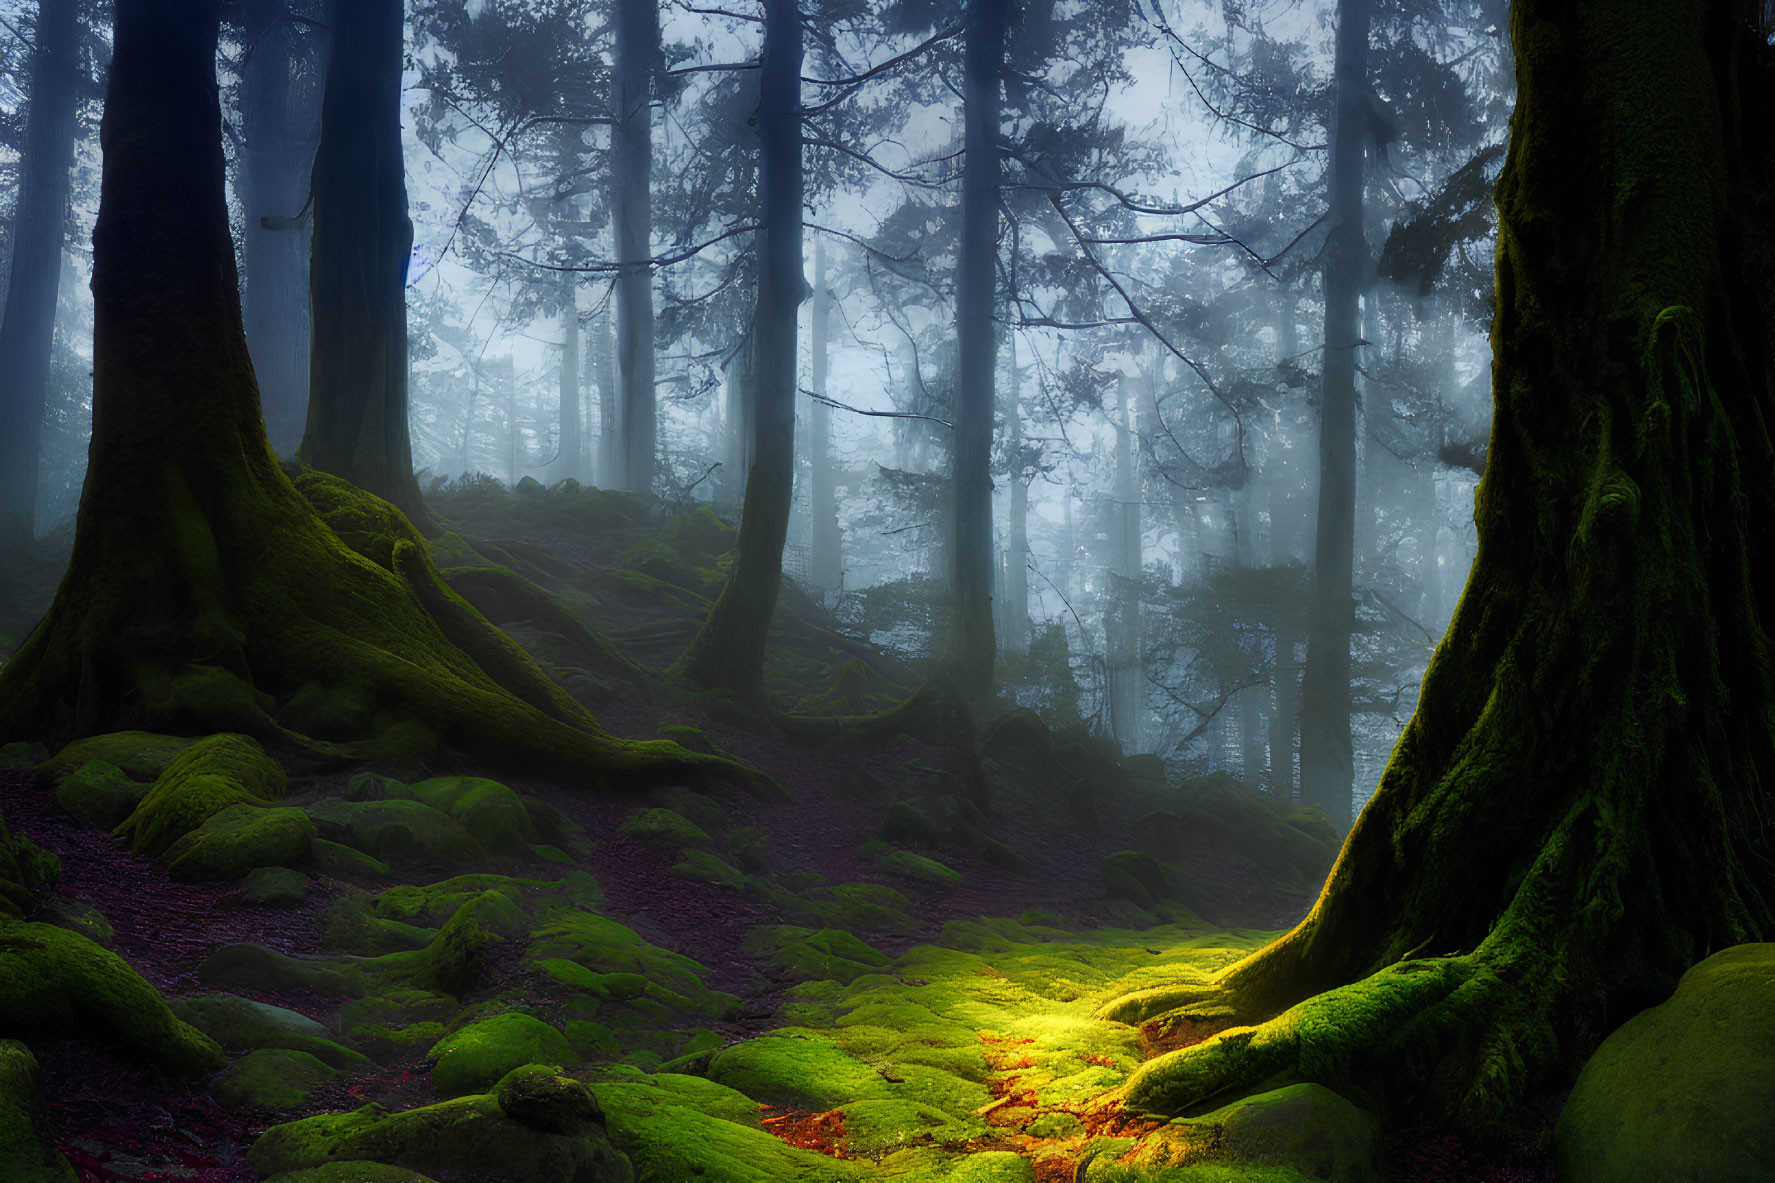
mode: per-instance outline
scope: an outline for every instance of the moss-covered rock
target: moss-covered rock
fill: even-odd
[[[259,868],[281,866],[305,860],[317,831],[314,824],[302,809],[243,803],[229,806],[207,818],[197,829],[178,840],[167,851],[170,878],[181,881],[233,880]]]
[[[1178,1167],[1203,1162],[1242,1169],[1252,1167],[1283,1168],[1325,1183],[1380,1183],[1384,1179],[1382,1131],[1378,1120],[1336,1093],[1319,1085],[1302,1083],[1248,1097],[1200,1117],[1178,1120],[1130,1158],[1141,1165]]]
[[[316,837],[310,845],[310,860],[313,867],[324,875],[350,879],[385,879],[393,876],[392,868],[383,861],[343,844]]]
[[[36,772],[39,779],[58,784],[89,762],[100,761],[119,769],[132,780],[152,784],[181,752],[191,745],[191,739],[139,731],[122,731],[91,736],[68,743],[57,754],[38,766]]]
[[[172,759],[127,819],[116,827],[115,833],[129,840],[134,853],[157,857],[167,851],[176,841],[200,827],[209,818],[231,806],[275,804],[284,797],[287,785],[283,769],[265,754],[257,741],[243,735],[224,733],[193,742]]]
[[[460,999],[480,985],[487,975],[489,953],[493,944],[525,931],[529,918],[504,894],[489,889],[462,903],[427,947],[394,963],[394,969],[420,984]]]
[[[362,971],[332,958],[298,958],[282,954],[261,945],[247,943],[225,947],[214,952],[199,965],[197,973],[200,981],[211,986],[230,986],[277,991],[306,990],[325,997],[362,997],[367,991],[367,981]]]
[[[40,745],[22,741],[15,741],[0,745],[0,770],[34,767],[45,761],[48,751]]]
[[[53,1146],[43,1121],[39,1092],[41,1073],[36,1060],[24,1044],[11,1039],[0,1039],[0,1177],[12,1183],[76,1183],[76,1174],[65,1158]]]
[[[583,1082],[563,1075],[540,1063],[530,1063],[515,1068],[501,1079],[493,1091],[502,1111],[517,1121],[548,1133],[576,1136],[604,1123],[604,1116],[595,1098]]]
[[[912,880],[943,885],[955,885],[964,881],[963,875],[942,863],[930,858],[907,851],[895,850],[882,855],[878,865],[884,872]]]
[[[67,812],[85,822],[108,830],[114,828],[133,812],[150,789],[152,783],[133,779],[122,769],[104,760],[89,760],[63,778],[55,789],[56,800]]]
[[[273,906],[292,906],[305,900],[309,882],[308,877],[299,871],[283,866],[267,866],[255,869],[247,875],[240,889],[242,898],[250,904]]]
[[[305,1053],[334,1069],[352,1069],[368,1066],[368,1058],[336,1041],[328,1027],[294,1011],[230,994],[191,995],[171,1001],[172,1013],[227,1049],[285,1050]]]
[[[621,826],[621,833],[632,837],[679,846],[691,846],[706,845],[710,840],[709,835],[689,819],[674,810],[663,808],[642,808],[631,813]]]
[[[507,1115],[494,1095],[471,1095],[400,1113],[390,1113],[375,1103],[349,1113],[321,1115],[267,1129],[250,1150],[249,1161],[263,1176],[317,1167],[341,1160],[365,1160],[455,1179],[522,1180],[526,1183],[630,1183],[634,1176],[626,1158],[613,1147],[596,1124],[575,1135],[549,1133]]]
[[[891,960],[849,932],[832,929],[818,930],[785,926],[760,926],[748,937],[747,948],[755,954],[768,954],[772,966],[785,977],[795,981],[832,980],[847,984],[865,974],[879,972]]]
[[[115,932],[112,925],[96,908],[83,898],[56,897],[44,901],[34,914],[34,919],[77,933],[105,948],[115,950]]]
[[[264,1183],[435,1183],[430,1177],[405,1168],[363,1161],[329,1163],[321,1166],[279,1173],[269,1177]]]
[[[493,855],[521,854],[539,836],[522,799],[509,787],[488,779],[468,777],[445,777],[426,780],[410,787],[415,799],[447,815],[467,830],[484,850]]]
[[[302,1104],[315,1089],[338,1078],[340,1073],[316,1057],[304,1052],[285,1049],[267,1049],[252,1052],[229,1066],[211,1085],[212,1096],[226,1109],[288,1109]]]
[[[336,799],[323,800],[308,806],[308,812],[317,824],[321,838],[348,846],[379,860],[412,860],[440,866],[472,866],[488,861],[488,852],[459,821],[419,800],[407,798],[389,798],[355,802]]]
[[[346,892],[335,899],[328,908],[320,942],[328,951],[365,956],[377,956],[393,952],[417,950],[427,947],[438,935],[438,930],[377,916],[375,899],[361,892]]]
[[[1775,944],[1751,944],[1727,948],[1698,963],[1684,975],[1670,999],[1633,1017],[1605,1040],[1584,1067],[1555,1126],[1554,1141],[1559,1177],[1567,1183],[1649,1183],[1653,1180],[1707,1180],[1711,1183],[1742,1183],[1767,1179],[1775,1156],[1775,974]]]
[[[78,934],[49,925],[0,917],[0,1037],[47,1041],[72,1038],[98,1039],[179,1075],[193,1075],[213,1070],[222,1064],[221,1050],[210,1038],[175,1017],[160,994],[118,956]]]
[[[1111,898],[1126,900],[1144,909],[1153,910],[1159,901],[1170,897],[1171,889],[1162,868],[1150,855],[1136,851],[1124,851],[1110,854],[1103,859],[1100,868],[1106,891]]]
[[[467,1026],[444,1037],[429,1050],[427,1058],[437,1060],[431,1075],[439,1096],[450,1097],[486,1091],[515,1068],[528,1064],[562,1065],[577,1060],[571,1044],[556,1028],[528,1014],[512,1012]]]

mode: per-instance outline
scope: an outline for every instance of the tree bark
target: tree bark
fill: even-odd
[[[958,269],[956,334],[958,355],[952,457],[954,516],[950,570],[955,610],[954,660],[957,684],[969,695],[984,696],[993,684],[996,651],[991,600],[993,561],[990,455],[993,433],[997,339],[995,317],[1000,158],[1001,78],[1008,18],[1008,0],[971,0],[968,7],[963,86],[965,123],[961,245]]]
[[[801,152],[800,81],[803,56],[800,16],[793,0],[766,0],[762,73],[758,123],[761,146],[759,179],[762,231],[759,296],[751,333],[756,362],[754,458],[748,475],[733,566],[714,607],[680,663],[687,678],[704,688],[729,690],[754,703],[762,703],[766,641],[781,582],[782,555],[792,506],[795,408],[798,385],[797,313],[805,292],[802,239],[803,174]]]
[[[244,212],[242,299],[245,329],[261,393],[268,437],[279,455],[293,455],[302,441],[310,392],[310,221],[307,215],[313,161],[318,141],[327,52],[326,36],[307,22],[292,19],[289,0],[243,0],[242,13],[248,48],[241,104],[243,135],[237,178]]]
[[[1110,717],[1112,732],[1127,753],[1139,751],[1145,700],[1145,680],[1141,644],[1137,582],[1141,568],[1141,525],[1139,483],[1135,466],[1132,379],[1125,375],[1118,380],[1118,420],[1116,424],[1114,527],[1111,547],[1113,599],[1105,631],[1110,680]]]
[[[652,492],[657,444],[651,227],[652,112],[653,84],[661,56],[658,5],[649,0],[617,0],[614,60],[613,230],[619,271],[615,284],[617,354],[623,470],[619,487],[644,496]]]
[[[557,460],[550,470],[550,483],[565,479],[580,480],[582,476],[581,461],[583,448],[580,387],[580,335],[576,280],[572,272],[562,272],[560,298],[561,302],[560,323],[562,338],[561,367],[559,381],[558,419],[559,425]]]
[[[409,432],[406,284],[413,239],[405,188],[400,106],[404,24],[402,0],[334,0],[333,41],[323,102],[322,133],[313,168],[313,239],[311,269],[311,387],[307,426],[298,457],[310,466],[341,477],[423,519],[424,509],[413,470]]]
[[[611,307],[615,291],[611,297],[604,300],[594,324],[590,349],[594,380],[598,390],[599,426],[597,461],[593,475],[598,488],[608,490],[622,489],[623,452],[620,425],[620,399],[614,361],[614,345]]]
[[[0,384],[0,557],[21,554],[34,544],[41,436],[69,201],[79,69],[78,0],[43,0],[39,7],[30,71],[30,90],[19,169],[19,186],[11,237],[11,264],[0,326]]]
[[[1011,461],[1009,476],[1010,487],[1006,540],[1005,578],[1000,590],[1004,603],[1002,613],[1007,628],[1000,642],[1008,651],[1027,653],[1029,637],[1028,586],[1028,481],[1024,467],[1021,408],[1019,402],[1019,372],[1014,335],[1009,344],[1008,380],[1005,400]]]
[[[1369,87],[1366,76],[1371,0],[1340,0],[1335,57],[1335,114],[1331,130],[1330,219],[1324,274],[1325,309],[1319,461],[1320,471],[1313,596],[1301,693],[1300,793],[1303,804],[1318,805],[1341,834],[1350,827],[1353,780],[1353,755],[1350,728],[1351,634],[1354,626],[1353,573],[1356,463],[1355,432],[1355,376],[1360,323],[1360,297],[1367,265],[1362,220]]]
[[[1508,158],[1499,181],[1492,435],[1475,511],[1480,544],[1466,592],[1424,679],[1422,698],[1312,913],[1293,931],[1207,986],[1145,992],[1108,1008],[1125,1020],[1164,1014],[1229,1028],[1218,1039],[1150,1061],[1129,1082],[1132,1105],[1172,1113],[1283,1075],[1366,1090],[1398,1114],[1503,1135],[1540,1092],[1561,1089],[1615,1024],[1666,996],[1687,967],[1722,946],[1775,938],[1775,870],[1766,835],[1775,792],[1775,678],[1766,630],[1775,595],[1757,574],[1775,555],[1775,290],[1775,168],[1766,141],[1775,77],[1746,5],[1663,0],[1624,7],[1604,0],[1518,0],[1510,9],[1519,89]]]

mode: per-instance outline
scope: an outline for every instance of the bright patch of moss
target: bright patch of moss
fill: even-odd
[[[531,1015],[512,1012],[461,1028],[438,1041],[426,1055],[437,1062],[432,1071],[432,1080],[440,1096],[449,1097],[486,1091],[513,1069],[531,1063],[564,1064],[576,1061],[572,1045],[557,1029]]]
[[[185,882],[236,879],[257,868],[288,865],[305,859],[316,832],[314,824],[301,809],[243,804],[230,805],[206,819],[198,829],[185,835],[168,849],[170,878]]]
[[[282,799],[288,786],[282,767],[265,755],[258,742],[244,735],[218,734],[193,742],[174,757],[127,819],[116,827],[116,834],[129,839],[133,852],[157,858],[180,838],[200,827],[206,820],[230,806],[274,804]]]
[[[248,874],[241,888],[242,897],[246,902],[259,905],[288,906],[300,903],[306,896],[309,881],[307,876],[298,871],[282,866],[259,867]]]
[[[484,850],[495,855],[508,855],[522,852],[539,837],[521,798],[507,786],[488,779],[467,777],[445,777],[423,781],[409,787],[415,799],[447,815],[464,827]]]
[[[884,854],[879,861],[880,868],[887,873],[918,881],[947,885],[954,885],[963,882],[963,875],[940,862],[908,851],[895,850]]]
[[[682,846],[704,845],[710,841],[708,834],[680,813],[667,808],[643,808],[632,812],[620,827],[623,834],[647,840]]]
[[[270,1177],[265,1183],[435,1183],[429,1177],[407,1169],[369,1162],[333,1162],[319,1167],[279,1173]]]
[[[36,769],[37,776],[59,784],[88,762],[100,761],[118,768],[131,780],[151,783],[160,777],[176,756],[192,743],[190,739],[139,731],[124,731],[91,736],[71,742]]]
[[[399,798],[354,802],[332,799],[311,804],[307,810],[319,827],[320,836],[346,845],[378,859],[412,859],[438,865],[474,865],[488,860],[488,852],[463,825],[443,812],[415,799]]]
[[[78,934],[48,925],[0,917],[0,1036],[37,1041],[82,1038],[102,1040],[178,1075],[196,1075],[221,1066],[221,1051],[211,1039],[175,1017],[160,994],[118,956]]]
[[[151,787],[148,782],[131,779],[124,770],[104,760],[90,760],[66,775],[55,788],[56,800],[67,812],[85,822],[108,830],[114,828],[133,812]]]
[[[393,875],[392,869],[384,862],[349,846],[316,837],[310,845],[310,858],[314,867],[325,875],[348,878],[384,879]]]

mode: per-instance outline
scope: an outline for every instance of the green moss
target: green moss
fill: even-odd
[[[630,973],[694,1002],[713,1004],[718,997],[707,990],[702,981],[702,967],[694,960],[649,944],[624,925],[607,918],[583,912],[555,912],[533,930],[531,943],[525,954],[525,964],[535,964],[557,957],[601,974]]]
[[[1555,1127],[1554,1144],[1560,1178],[1575,1183],[1635,1183],[1652,1180],[1717,1180],[1724,1183],[1764,1178],[1775,1159],[1775,1129],[1769,1121],[1775,1101],[1775,944],[1752,944],[1726,948],[1696,965],[1682,978],[1671,998],[1634,1016],[1608,1037],[1584,1066]]]
[[[499,1081],[492,1092],[506,1115],[532,1128],[553,1134],[578,1135],[605,1124],[605,1118],[595,1098],[583,1082],[564,1075],[546,1065],[532,1062],[514,1068]]]
[[[470,833],[481,847],[491,854],[506,855],[520,853],[536,840],[538,835],[521,798],[507,786],[491,780],[467,777],[447,777],[427,780],[410,787],[414,798],[448,815]]]
[[[512,1012],[464,1027],[440,1039],[426,1055],[437,1062],[432,1071],[432,1080],[440,1096],[449,1097],[486,1091],[508,1073],[523,1065],[537,1063],[557,1065],[575,1062],[573,1047],[557,1029],[528,1014]]]
[[[114,828],[133,812],[151,787],[148,783],[131,779],[125,771],[106,761],[90,760],[67,774],[55,788],[56,800],[67,812],[85,822],[108,830]]]
[[[350,1162],[336,1162],[317,1167],[279,1173],[270,1177],[265,1183],[435,1183],[429,1177],[407,1169],[362,1161]]]
[[[332,959],[291,957],[257,944],[239,944],[216,950],[197,969],[198,979],[207,985],[281,991],[306,990],[325,997],[362,997],[367,991],[367,981],[363,972]]]
[[[542,844],[530,844],[529,849],[530,853],[536,857],[545,861],[568,865],[573,865],[576,861],[573,856],[552,845]]]
[[[316,832],[314,824],[301,809],[242,803],[230,806],[208,817],[198,829],[185,835],[167,849],[169,877],[179,881],[231,880],[242,877],[251,870],[299,862],[306,858]]]
[[[1155,908],[1159,900],[1171,897],[1171,888],[1162,869],[1149,854],[1133,851],[1111,853],[1103,859],[1100,868],[1106,891],[1111,898],[1126,900],[1150,912]]]
[[[189,739],[138,731],[124,731],[91,736],[70,743],[36,769],[38,777],[58,784],[89,762],[98,761],[117,767],[131,780],[151,783],[159,778],[176,756],[193,742]]]
[[[621,826],[621,832],[632,837],[681,846],[706,845],[710,840],[708,834],[688,819],[674,810],[662,808],[642,808],[631,813]]]
[[[233,805],[267,805],[282,800],[287,786],[283,770],[264,753],[258,742],[244,735],[219,734],[195,741],[174,757],[128,818],[116,827],[115,833],[130,840],[133,852],[156,857],[166,852],[176,840],[199,828],[209,818]]]
[[[964,881],[963,875],[940,862],[908,851],[890,851],[882,856],[878,864],[884,872],[919,881],[947,885],[955,885]]]
[[[385,862],[345,845],[316,836],[310,847],[310,856],[313,866],[324,875],[354,879],[361,878],[389,878],[394,872]]]
[[[496,891],[486,891],[460,905],[436,936],[423,950],[410,954],[400,954],[390,967],[419,983],[460,999],[482,983],[487,973],[487,960],[491,945],[524,928],[529,920],[507,897]]]
[[[172,1000],[170,1007],[176,1016],[227,1049],[300,1051],[335,1069],[351,1069],[367,1065],[368,1058],[336,1042],[327,1026],[294,1011],[229,994],[193,995]]]
[[[338,1078],[340,1073],[317,1058],[304,1052],[284,1049],[269,1049],[252,1052],[229,1066],[211,1085],[211,1093],[224,1108],[288,1109],[302,1104],[315,1089]]]
[[[596,1127],[574,1136],[545,1132],[505,1114],[495,1096],[478,1094],[392,1115],[374,1103],[349,1113],[320,1115],[268,1129],[249,1150],[249,1162],[263,1175],[322,1166],[335,1161],[355,1159],[401,1166],[446,1177],[520,1179],[528,1183],[628,1183],[634,1177],[627,1163]]]
[[[361,892],[345,892],[329,906],[321,939],[322,946],[330,951],[366,956],[377,956],[391,952],[423,949],[436,938],[439,930],[417,926],[375,915],[375,900]]]
[[[706,851],[691,849],[682,852],[684,861],[673,866],[670,873],[681,878],[710,883],[736,890],[744,890],[751,881],[748,876],[720,858]]]
[[[292,906],[300,903],[305,899],[309,882],[308,877],[300,872],[283,866],[259,867],[248,874],[241,888],[242,899],[251,904],[275,906]]]
[[[75,1183],[75,1173],[64,1157],[54,1148],[43,1120],[39,1092],[41,1073],[36,1060],[24,1044],[10,1039],[0,1039],[0,1177],[18,1183]]]
[[[443,812],[417,800],[400,798],[350,802],[336,799],[317,802],[307,810],[319,827],[320,837],[347,845],[379,859],[417,860],[440,865],[473,865],[487,861],[488,852],[463,825]]]
[[[198,1074],[221,1066],[221,1050],[206,1036],[176,1018],[160,994],[119,957],[78,934],[50,926],[0,917],[0,1036],[45,1041],[73,1038],[98,1039],[180,1075]]]
[[[115,931],[107,919],[84,898],[54,897],[43,902],[34,915],[36,919],[79,934],[107,949],[114,949]]]
[[[1337,1183],[1381,1183],[1385,1176],[1380,1122],[1333,1091],[1314,1084],[1295,1084],[1239,1100],[1202,1116],[1176,1120],[1148,1139],[1125,1160],[1137,1166],[1177,1168],[1195,1166],[1286,1169],[1303,1177]]]
[[[793,927],[761,926],[748,935],[748,951],[769,955],[771,965],[786,978],[797,981],[827,979],[847,984],[862,975],[877,972],[889,963],[889,959],[850,933],[832,929],[817,931]]]

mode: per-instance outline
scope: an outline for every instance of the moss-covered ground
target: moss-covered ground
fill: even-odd
[[[1213,1027],[1131,1026],[1101,1009],[1117,997],[1206,980],[1303,915],[1334,850],[1316,813],[1282,813],[1226,778],[1174,785],[1156,761],[997,703],[972,711],[935,692],[891,734],[866,720],[918,691],[919,674],[837,633],[816,603],[788,588],[772,640],[769,680],[778,710],[852,720],[839,729],[797,731],[688,693],[662,677],[718,585],[733,532],[704,510],[661,524],[619,496],[469,484],[434,497],[447,531],[430,545],[443,576],[619,738],[660,739],[759,769],[788,796],[748,791],[745,778],[613,793],[606,786],[514,776],[452,753],[364,764],[312,747],[269,749],[244,736],[95,735],[54,752],[16,744],[0,774],[0,806],[12,828],[0,847],[0,982],[29,970],[0,1032],[42,1061],[15,1071],[9,1121],[101,1178],[486,1180],[940,1180],[1013,1181],[1382,1179],[1378,1118],[1347,1097],[1280,1072],[1259,1091],[1171,1121],[1146,1117],[1128,1104],[1128,1085],[1151,1058],[1215,1035]],[[68,973],[109,975],[74,1011],[49,999]],[[192,1134],[174,1134],[156,1114],[175,1110]]]

